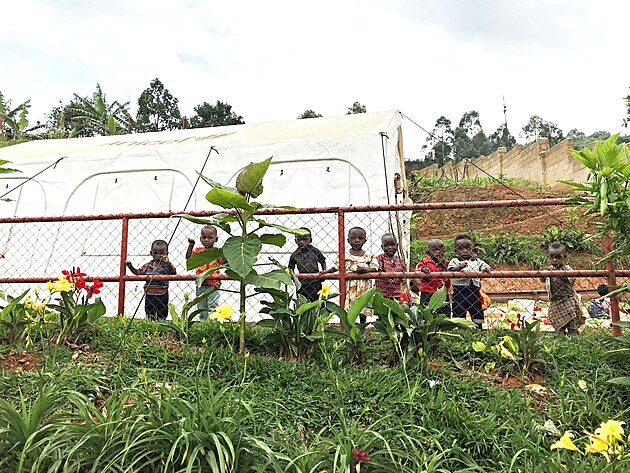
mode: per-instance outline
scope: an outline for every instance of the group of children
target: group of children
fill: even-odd
[[[473,322],[481,329],[484,321],[484,311],[482,307],[481,280],[477,277],[459,277],[450,279],[429,274],[450,271],[464,273],[474,273],[491,272],[491,267],[478,257],[473,239],[468,234],[461,234],[454,238],[455,256],[450,261],[445,258],[445,247],[441,239],[430,239],[427,244],[427,256],[417,264],[415,270],[426,275],[418,279],[410,279],[409,292],[404,289],[405,278],[376,278],[374,284],[386,298],[413,302],[415,296],[422,305],[427,306],[432,295],[443,286],[451,296],[440,310],[443,315],[464,318],[468,312]],[[361,274],[372,272],[407,272],[406,264],[398,254],[398,242],[394,234],[389,233],[382,236],[381,243],[382,253],[377,255],[365,251],[364,246],[367,240],[366,230],[360,227],[353,227],[348,232],[347,241],[349,246],[344,257],[345,271]],[[546,284],[549,297],[548,319],[557,332],[575,334],[584,322],[578,296],[574,289],[574,277],[541,277]],[[337,271],[341,263],[338,255],[332,266],[327,269],[324,254],[312,244],[312,237],[308,228],[302,228],[309,233],[294,237],[297,248],[290,256],[288,268],[301,274],[325,274]],[[168,281],[149,278],[144,285],[146,317],[154,320],[166,319],[168,312]],[[151,260],[137,270],[129,261],[126,266],[136,275],[176,275],[176,269],[168,259],[168,244],[163,240],[155,240],[151,247]],[[213,292],[199,304],[201,320],[207,319],[209,312],[219,305],[219,279],[206,279],[196,292],[198,297],[207,292]],[[548,247],[549,266],[544,269],[570,271],[571,267],[566,264],[566,247],[556,241]],[[186,259],[190,258],[192,254],[213,247],[217,241],[217,229],[209,225],[202,228],[200,238],[202,246],[194,248],[195,240],[189,238]],[[345,309],[373,285],[372,279],[348,279],[346,283]],[[323,285],[319,279],[302,280],[298,293],[310,301],[317,301]],[[222,265],[223,261],[214,261],[196,269],[197,275]],[[369,309],[364,309],[359,320],[365,324]],[[212,275],[219,274],[218,268]]]

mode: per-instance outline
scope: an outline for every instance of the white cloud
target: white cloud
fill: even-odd
[[[254,1],[122,1],[24,0],[3,5],[3,15],[10,19],[0,31],[0,91],[16,103],[32,99],[31,118],[40,118],[61,100],[68,101],[74,93],[90,95],[98,82],[110,100],[130,101],[133,112],[138,96],[157,76],[180,102],[182,114],[191,115],[196,104],[220,100],[228,103],[249,122],[292,119],[309,107],[325,115],[343,114],[356,99],[372,111],[398,108],[430,130],[438,116],[445,115],[455,124],[466,110],[478,109],[485,131],[490,134],[503,122],[502,95],[506,99],[509,126],[515,135],[533,113],[556,122],[565,132],[574,127],[588,133],[598,130],[618,131],[625,112],[622,99],[630,90],[630,69],[624,55],[626,27],[630,6],[627,2],[568,0],[532,0],[524,2],[448,0],[346,1],[295,2],[286,0]],[[417,157],[426,134],[405,125],[405,143],[409,157]]]

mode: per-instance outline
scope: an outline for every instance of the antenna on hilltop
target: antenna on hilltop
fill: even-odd
[[[503,100],[503,104],[504,122],[504,128],[507,129],[507,108],[505,102],[505,97],[504,95],[502,96]]]

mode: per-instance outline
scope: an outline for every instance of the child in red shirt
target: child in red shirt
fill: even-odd
[[[444,244],[442,240],[438,239],[430,239],[427,244],[427,256],[418,263],[416,267],[416,271],[420,271],[426,274],[433,272],[439,272],[446,271],[449,262],[444,257]],[[426,308],[432,295],[444,285],[448,291],[450,287],[450,280],[447,278],[422,278],[420,285],[420,301]],[[447,296],[447,303],[437,311],[446,316],[451,317],[450,299]]]

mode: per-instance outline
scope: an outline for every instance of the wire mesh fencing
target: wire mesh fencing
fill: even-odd
[[[559,273],[541,272],[547,258],[543,248],[530,263],[509,271],[494,267],[490,273],[469,273],[441,270],[428,276],[415,266],[426,254],[422,241],[439,236],[447,243],[445,259],[456,257],[451,241],[456,234],[469,232],[474,240],[480,238],[469,218],[449,217],[450,225],[443,224],[448,212],[460,209],[488,212],[490,208],[507,209],[507,218],[527,206],[552,206],[567,205],[560,199],[540,199],[535,201],[458,202],[390,206],[302,209],[296,211],[269,209],[260,212],[260,218],[273,225],[309,229],[312,240],[311,245],[322,252],[327,269],[336,267],[337,271],[328,274],[305,277],[328,281],[332,293],[340,293],[340,304],[347,299],[347,289],[353,280],[382,281],[400,281],[403,294],[429,280],[441,278],[449,287],[449,312],[478,320],[483,317],[485,326],[510,325],[521,320],[547,316],[549,302],[544,280]],[[195,272],[186,270],[186,255],[189,239],[195,239],[195,247],[200,247],[200,225],[166,214],[144,214],[0,219],[0,266],[4,292],[16,294],[37,284],[56,278],[62,270],[80,267],[83,272],[106,283],[101,294],[110,315],[119,314],[144,316],[142,302],[146,277],[132,275],[124,265],[129,262],[138,267],[149,261],[152,242],[162,239],[168,243],[169,259],[177,269],[177,275],[168,277],[170,302],[180,309],[187,294],[195,295]],[[630,273],[610,265],[605,269],[597,269],[596,263],[610,248],[591,255],[588,261],[567,261],[573,269],[574,286],[586,315],[590,299],[598,297],[597,286],[622,284]],[[397,252],[405,264],[405,271],[391,271],[394,266],[368,267],[367,274],[348,269],[347,257],[352,253],[364,253],[372,257],[383,254],[382,237],[392,234],[398,243]],[[258,259],[258,272],[288,266],[292,254],[298,249],[295,237],[287,233],[287,243],[282,248],[265,245]],[[221,282],[220,303],[238,307],[238,282],[227,279]],[[259,319],[260,299],[250,287],[247,309],[248,320]],[[476,257],[496,261],[499,249],[478,244]],[[351,245],[349,234],[352,229],[361,229],[365,240],[356,248]],[[218,247],[231,235],[218,229]],[[257,233],[282,233],[270,225]],[[418,228],[430,220],[432,228]],[[197,217],[213,214],[197,212]],[[411,293],[411,299],[422,296]]]

